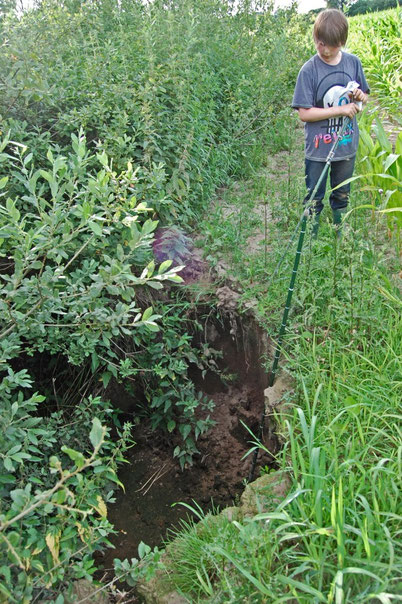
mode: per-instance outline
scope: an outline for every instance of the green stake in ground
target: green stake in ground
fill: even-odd
[[[350,119],[345,119],[342,128],[327,157],[324,168],[310,197],[303,212],[297,249],[288,290],[282,321],[280,328],[272,366],[269,376],[268,383],[268,388],[272,387],[275,381],[276,375],[278,369],[279,359],[282,347],[282,343],[285,332],[298,269],[302,252],[304,238],[306,230],[307,220],[314,207],[314,198],[322,181],[327,175],[328,170],[333,159],[338,145],[343,138],[345,132],[350,123]],[[254,453],[251,467],[248,478],[248,482],[251,482],[253,478],[258,454],[258,447],[256,447]],[[265,408],[261,420],[258,438],[261,439],[264,426],[265,414]],[[340,221],[336,224],[340,225],[342,218],[342,212],[335,218]],[[318,222],[316,221],[313,226],[313,236],[315,226],[318,232]]]

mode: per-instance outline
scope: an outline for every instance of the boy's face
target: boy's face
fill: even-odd
[[[330,64],[335,62],[337,59],[341,49],[341,46],[330,46],[319,40],[315,40],[315,46],[318,54],[323,61]]]

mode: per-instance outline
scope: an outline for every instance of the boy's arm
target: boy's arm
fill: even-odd
[[[361,109],[353,102],[343,105],[324,108],[313,107],[309,108],[298,107],[299,118],[304,122],[312,122],[339,117],[349,117],[351,120]],[[368,94],[364,93],[359,87],[354,93],[352,100],[362,102],[363,104],[367,103],[368,98]]]
[[[309,108],[298,108],[299,117],[304,122],[312,122],[339,117],[349,117],[351,120],[359,111],[358,106],[354,103],[351,103],[343,105],[324,108],[313,107]]]

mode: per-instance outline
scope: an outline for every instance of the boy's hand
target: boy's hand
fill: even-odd
[[[351,120],[360,110],[359,108],[354,102],[343,105],[342,105],[336,108],[337,114],[338,115],[350,118]]]
[[[353,100],[361,102],[364,104],[366,104],[368,99],[368,95],[365,93],[359,88],[357,89],[356,89],[353,95]]]

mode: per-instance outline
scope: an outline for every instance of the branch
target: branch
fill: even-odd
[[[93,453],[90,458],[86,460],[84,466],[66,474],[55,484],[53,488],[45,492],[38,496],[38,500],[13,518],[5,522],[0,524],[0,533],[4,531],[12,524],[22,519],[44,503],[48,501],[51,496],[60,489],[65,482],[74,476],[82,472],[83,470],[92,465],[103,443],[106,431],[106,427],[102,427],[103,433],[101,441],[95,448]]]

